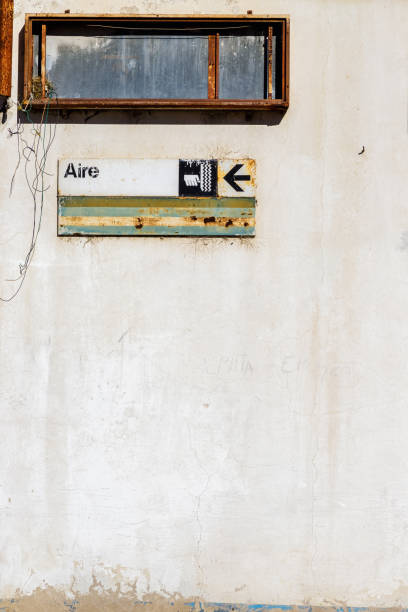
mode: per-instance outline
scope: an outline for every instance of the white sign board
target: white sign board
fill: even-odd
[[[133,196],[156,197],[255,197],[255,161],[246,159],[240,160],[191,160],[169,159],[94,159],[65,159],[59,161],[58,184],[58,194],[66,196]]]
[[[179,178],[178,174],[179,166],[178,160],[119,159],[69,159],[59,161],[58,187],[59,194],[77,196],[178,196],[179,186]]]

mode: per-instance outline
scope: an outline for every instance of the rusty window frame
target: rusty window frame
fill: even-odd
[[[24,93],[25,102],[31,101],[33,107],[40,107],[47,103],[53,108],[79,109],[201,109],[268,110],[287,109],[289,101],[289,16],[225,15],[127,15],[27,14],[25,24]],[[120,99],[96,98],[92,99],[76,98],[48,98],[46,90],[46,46],[47,24],[62,23],[74,30],[75,24],[96,24],[123,23],[127,26],[140,27],[163,25],[170,28],[183,25],[187,28],[201,24],[212,31],[209,36],[208,73],[208,99]],[[254,26],[258,25],[266,32],[267,48],[266,60],[267,80],[267,97],[253,100],[225,99],[218,98],[219,55],[219,28],[231,27],[244,24]],[[33,60],[33,25],[41,34],[41,97],[32,98]],[[272,98],[272,38],[275,25],[280,28],[279,47],[276,54],[277,61],[276,68],[278,77],[277,90],[281,93],[279,98]]]

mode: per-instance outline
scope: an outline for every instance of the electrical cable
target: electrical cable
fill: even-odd
[[[193,28],[189,27],[183,28],[177,28],[169,27],[165,28],[149,27],[135,27],[135,28],[123,26],[117,26],[97,24],[87,24],[87,27],[95,27],[111,29],[116,29],[136,31],[146,30],[149,31],[185,31],[189,32],[193,31],[212,30],[216,29],[218,31],[223,30],[249,29],[255,27],[252,25],[232,26],[220,27],[216,27],[212,26],[212,28],[206,27]]]
[[[0,302],[10,302],[17,296],[23,285],[30,264],[32,260],[41,226],[44,202],[44,194],[51,186],[45,186],[45,176],[49,176],[46,170],[47,157],[55,137],[56,125],[52,126],[48,122],[50,99],[55,93],[51,90],[46,93],[48,99],[44,106],[39,124],[35,124],[31,117],[32,100],[31,96],[25,107],[18,105],[18,111],[24,113],[31,126],[31,132],[34,137],[30,145],[23,136],[24,132],[24,126],[18,113],[17,116],[17,130],[8,129],[11,136],[17,135],[18,159],[17,164],[11,180],[10,191],[11,196],[16,176],[23,157],[25,159],[24,170],[25,179],[33,201],[33,221],[30,244],[23,263],[19,264],[20,275],[14,279],[5,279],[9,282],[19,282],[18,286],[10,297],[6,298],[0,296]],[[30,168],[34,169],[34,177],[30,178]]]

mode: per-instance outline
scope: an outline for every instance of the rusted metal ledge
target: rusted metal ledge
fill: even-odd
[[[209,20],[218,22],[247,20],[253,22],[268,22],[288,20],[290,15],[272,15],[264,14],[260,15],[250,14],[207,14],[203,15],[185,14],[119,14],[99,14],[47,13],[32,13],[25,16],[29,19],[43,21],[43,20],[56,21],[91,21],[95,22],[104,21],[151,21],[159,19],[163,21],[173,22],[179,20],[199,22],[208,22]]]
[[[32,107],[35,109],[42,109],[44,105],[49,104],[50,109],[135,109],[178,109],[215,110],[281,110],[288,107],[288,102],[282,99],[276,100],[272,100],[268,99],[256,101],[248,100],[232,100],[208,99],[202,100],[144,99],[56,99],[45,98],[32,101]]]

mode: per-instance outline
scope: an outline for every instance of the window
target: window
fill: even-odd
[[[289,21],[287,17],[230,16],[136,16],[40,15],[26,16],[25,100],[31,99],[34,106],[43,105],[46,101],[58,108],[197,108],[270,109],[287,107],[289,99],[288,75]]]

